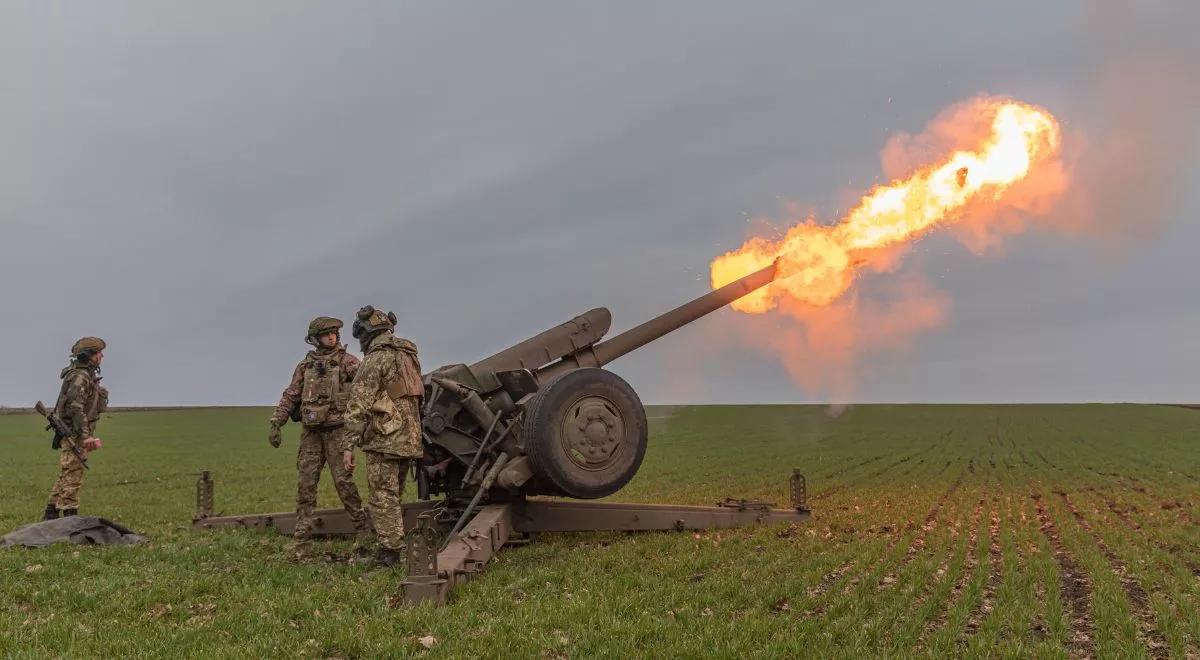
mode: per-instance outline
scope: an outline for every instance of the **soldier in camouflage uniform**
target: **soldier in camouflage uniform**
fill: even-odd
[[[71,431],[70,437],[61,438],[59,462],[60,473],[50,493],[43,520],[77,515],[79,506],[79,493],[84,477],[84,465],[71,449],[76,446],[84,456],[100,447],[100,440],[93,435],[100,416],[107,406],[109,392],[100,385],[100,366],[104,356],[105,342],[97,337],[83,337],[71,347],[71,363],[61,373],[62,384],[54,413]]]
[[[317,500],[318,484],[323,467],[328,463],[336,492],[362,540],[370,535],[371,527],[351,472],[345,469],[342,459],[342,429],[350,385],[361,363],[339,343],[340,320],[329,317],[318,317],[310,323],[305,341],[314,347],[298,365],[270,420],[269,443],[278,449],[281,442],[280,428],[291,418],[303,424],[297,460],[298,479],[296,524],[294,534],[294,548],[298,556],[306,555],[312,534],[313,513]]]
[[[386,567],[398,563],[403,546],[404,527],[401,502],[406,474],[412,462],[423,455],[420,430],[420,403],[424,393],[416,345],[393,335],[397,316],[367,306],[359,310],[352,331],[363,347],[364,359],[352,387],[345,423],[343,460],[347,469],[352,470],[354,466],[353,446],[359,447],[365,454],[370,491],[369,504],[379,542],[375,564]]]

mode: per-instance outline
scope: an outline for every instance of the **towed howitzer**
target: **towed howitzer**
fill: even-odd
[[[444,603],[451,589],[475,576],[502,546],[539,533],[614,530],[636,531],[726,528],[764,522],[800,522],[808,519],[805,478],[795,469],[790,476],[791,509],[776,509],[766,502],[726,499],[715,506],[694,506],[567,501],[534,497],[543,494],[589,501],[615,493],[633,478],[641,464],[647,446],[647,417],[638,395],[624,379],[601,367],[772,282],[778,269],[775,263],[603,341],[612,320],[608,309],[596,308],[474,363],[445,365],[425,375],[421,430],[425,455],[415,466],[419,501],[404,504],[408,573],[403,585],[405,601]],[[295,515],[289,512],[235,516],[213,516],[213,481],[206,471],[197,484],[196,528],[233,527],[274,528],[287,535],[294,531]],[[314,534],[352,536],[356,530],[342,508],[314,511]]]
[[[56,414],[46,408],[42,401],[37,401],[34,407],[35,411],[47,420],[46,430],[53,430],[54,436],[51,447],[56,450],[61,448],[62,440],[67,438],[70,449],[86,470],[90,468],[86,458],[79,446],[71,440],[72,432]]]
[[[441,494],[453,500],[473,496],[502,454],[505,465],[495,474],[488,499],[502,499],[507,495],[553,495],[584,499],[602,498],[616,492],[634,476],[642,461],[647,443],[647,421],[640,399],[631,386],[619,376],[601,367],[770,283],[776,277],[775,263],[602,342],[612,319],[607,308],[596,308],[477,362],[442,366],[427,375],[422,425],[426,455],[416,472],[420,498]]]

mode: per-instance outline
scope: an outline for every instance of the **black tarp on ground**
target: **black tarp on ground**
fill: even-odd
[[[146,541],[144,537],[133,532],[122,525],[101,517],[91,516],[72,516],[64,518],[36,523],[23,526],[0,538],[0,547],[23,546],[33,548],[43,547],[59,542],[88,545],[109,544],[135,545]]]

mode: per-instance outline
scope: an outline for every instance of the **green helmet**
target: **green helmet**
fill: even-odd
[[[335,318],[323,316],[318,316],[309,323],[307,338],[319,336],[330,332],[339,331],[343,326],[343,322]]]
[[[97,337],[83,337],[75,342],[71,348],[71,356],[78,356],[98,352],[106,349],[106,343],[101,339]]]
[[[352,334],[354,338],[359,339],[370,336],[382,330],[394,330],[397,320],[396,315],[392,312],[385,313],[369,305],[362,308],[357,312],[356,319],[352,327]]]

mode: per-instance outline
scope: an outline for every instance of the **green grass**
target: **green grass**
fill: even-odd
[[[619,500],[709,504],[727,495],[787,502],[785,480],[793,465],[807,473],[814,516],[808,525],[689,533],[547,535],[528,546],[507,550],[444,609],[392,607],[401,575],[324,562],[291,564],[284,537],[244,531],[191,532],[195,478],[200,468],[214,471],[218,513],[290,510],[294,502],[296,429],[290,425],[283,450],[266,444],[266,409],[209,409],[112,413],[99,426],[106,448],[94,455],[83,493],[83,512],[111,516],[152,538],[149,546],[0,550],[0,654],[7,656],[400,656],[565,657],[704,656],[732,657],[1023,656],[1185,657],[1200,650],[1200,412],[1160,406],[1074,406],[859,406],[833,418],[818,406],[706,407],[652,410],[651,446],[643,468]],[[0,415],[0,532],[39,517],[55,473],[55,458],[35,417]],[[337,504],[326,474],[320,505]],[[1084,578],[1075,593],[1069,588],[1072,570]],[[429,651],[417,641],[428,634],[438,641]],[[328,548],[344,553],[350,544],[334,540]]]

